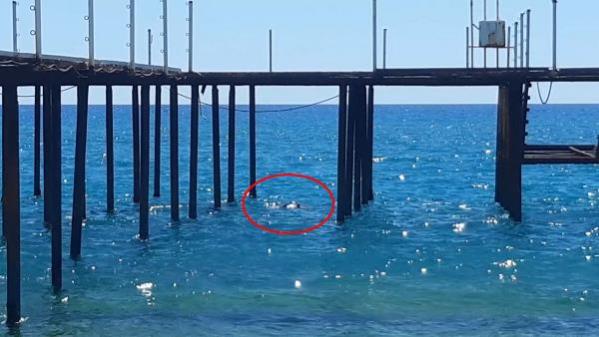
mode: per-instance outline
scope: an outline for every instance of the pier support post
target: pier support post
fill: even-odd
[[[35,90],[34,115],[34,196],[37,197],[41,196],[40,173],[41,160],[40,156],[41,130],[41,86],[35,86]]]
[[[228,193],[227,202],[232,204],[235,200],[235,153],[236,131],[236,90],[235,86],[230,86],[229,93],[229,105],[228,128]]]
[[[189,199],[189,219],[197,219],[197,199],[198,177],[198,153],[199,131],[199,87],[196,85],[191,85],[191,107],[190,146],[190,156]]]
[[[250,86],[249,89],[249,155],[249,171],[250,186],[254,185],[256,181],[256,93],[255,86]],[[253,188],[250,192],[250,198],[257,198],[257,188]]]
[[[344,208],[346,216],[351,216],[353,212],[353,201],[352,203],[354,192],[354,162],[356,158],[354,149],[356,140],[355,137],[355,126],[357,102],[357,92],[359,87],[355,85],[351,85],[349,88],[349,103],[348,107],[347,130],[346,156],[345,181],[345,206]]]
[[[155,115],[154,150],[154,197],[160,197],[160,187],[161,181],[160,177],[161,165],[161,119],[162,115],[161,98],[161,86],[157,85],[155,88]]]
[[[524,153],[524,145],[525,121],[523,107],[523,83],[512,83],[507,86],[501,87],[499,91],[498,123],[496,167],[496,193],[495,198],[498,203],[508,211],[512,219],[516,221],[521,221],[522,217],[522,165]]]
[[[113,110],[113,91],[112,86],[107,86],[106,89],[106,145],[107,163],[106,161],[107,169],[107,213],[113,213],[115,209],[114,204],[114,133]]]
[[[17,86],[4,86],[2,100],[2,194],[3,198],[2,207],[2,216],[3,232],[6,243],[6,255],[7,259],[6,280],[7,289],[6,322],[7,326],[15,326],[20,322],[21,316],[21,273],[20,250],[20,184],[19,161],[19,112],[17,90]]]
[[[51,187],[51,192],[49,196],[49,200],[44,200],[51,205],[49,217],[51,229],[52,252],[51,256],[52,264],[51,268],[52,282],[53,289],[55,293],[61,292],[62,286],[62,197],[61,150],[61,141],[62,137],[61,128],[61,87],[58,85],[53,85],[51,89],[51,97],[52,106],[50,120],[50,146],[51,148],[49,161],[50,171],[48,178],[52,180]]]
[[[367,119],[367,140],[367,152],[366,163],[367,173],[366,177],[367,185],[367,198],[366,202],[374,200],[373,175],[373,168],[374,146],[374,109],[375,105],[374,86],[370,85],[368,91],[368,96]]]
[[[220,152],[220,125],[219,114],[220,110],[219,99],[219,91],[217,86],[212,86],[212,123],[213,167],[214,201],[214,205],[215,209],[219,209],[221,206],[221,175]]]
[[[361,211],[362,205],[362,201],[365,197],[364,170],[364,156],[366,145],[366,116],[367,110],[366,87],[362,85],[354,86],[354,107],[355,111],[354,118],[354,131],[355,135],[354,150],[354,210],[357,212]]]
[[[141,88],[141,139],[140,158],[141,162],[140,175],[140,208],[139,231],[139,236],[140,240],[147,240],[149,237],[149,158],[150,150],[149,146],[150,140],[150,89],[148,85],[143,85]]]
[[[170,89],[170,158],[170,181],[171,189],[170,187],[171,201],[171,219],[174,221],[180,221],[179,208],[179,140],[178,127],[179,129],[178,120],[178,88],[176,85],[172,85]]]
[[[140,174],[139,176],[140,164],[140,142],[139,127],[140,123],[139,108],[139,93],[138,86],[132,86],[132,132],[133,140],[132,144],[133,148],[133,199],[134,203],[139,203],[140,199],[139,198],[139,182]]]
[[[339,93],[339,106],[338,129],[338,160],[337,183],[337,223],[342,224],[345,220],[345,216],[346,198],[345,194],[346,180],[346,154],[347,132],[347,86],[341,85]]]
[[[85,184],[85,170],[88,118],[88,104],[89,88],[86,84],[77,87],[77,120],[74,177],[73,200],[70,255],[72,259],[79,259],[81,255],[82,225],[85,214],[85,195],[86,191]]]
[[[48,85],[43,87],[43,174],[44,178],[43,182],[44,186],[43,190],[44,208],[44,225],[46,228],[50,228],[50,216],[51,202],[52,188],[51,165],[52,142],[51,133],[52,98],[52,87]]]

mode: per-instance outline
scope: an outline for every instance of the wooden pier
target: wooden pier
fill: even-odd
[[[211,89],[214,208],[221,208],[220,111],[219,88],[228,88],[228,168],[226,202],[235,203],[235,122],[236,88],[247,87],[249,91],[249,181],[243,183],[249,186],[257,180],[256,131],[256,91],[265,86],[332,86],[339,89],[337,205],[337,222],[341,223],[374,200],[373,161],[376,126],[374,122],[376,86],[492,86],[498,88],[496,187],[496,201],[507,210],[515,221],[522,220],[522,166],[529,164],[598,164],[597,145],[533,145],[526,142],[527,117],[530,85],[534,82],[599,82],[599,68],[550,70],[541,68],[491,69],[394,69],[369,72],[284,72],[252,73],[191,73],[172,69],[165,73],[162,68],[137,66],[133,70],[126,65],[108,62],[98,62],[92,67],[88,63],[59,58],[39,60],[0,55],[0,85],[2,89],[2,151],[3,231],[7,252],[7,324],[14,325],[20,321],[20,249],[19,108],[17,91],[19,87],[35,87],[34,194],[44,198],[44,222],[52,231],[52,287],[57,293],[62,290],[61,147],[61,86],[77,86],[77,125],[70,256],[74,259],[80,258],[85,240],[81,226],[86,216],[85,160],[86,156],[89,90],[92,85],[106,87],[107,213],[114,212],[114,173],[113,86],[131,87],[133,133],[134,173],[133,202],[140,204],[139,238],[146,241],[151,235],[151,221],[149,215],[150,193],[150,144],[154,144],[154,197],[160,196],[160,130],[161,90],[169,89],[170,191],[172,221],[179,221],[179,130],[178,87],[190,87],[192,120],[190,149],[189,219],[197,218],[197,170],[199,142],[199,93]],[[156,89],[154,143],[150,138],[150,88]],[[43,164],[40,156],[43,142]],[[255,198],[258,192],[253,190],[251,196]]]

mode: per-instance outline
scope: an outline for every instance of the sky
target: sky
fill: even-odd
[[[268,29],[274,29],[274,51],[273,62],[275,71],[367,71],[372,69],[372,0],[196,0],[194,8],[194,71],[268,71]],[[469,0],[378,0],[379,63],[382,67],[382,29],[388,29],[388,68],[465,67],[465,30],[469,23]],[[561,0],[559,4],[558,33],[558,67],[599,66],[599,20],[599,0]],[[87,57],[87,22],[83,19],[87,14],[87,0],[42,0],[43,53]],[[128,0],[95,0],[96,54],[97,59],[129,61]],[[377,104],[472,104],[497,102],[497,88],[429,88],[396,87],[377,89]],[[552,0],[501,0],[500,18],[512,25],[526,9],[532,9],[531,38],[531,66],[547,67],[551,65]],[[147,63],[147,28],[154,32],[153,59],[156,65],[162,65],[161,0],[136,0],[136,44],[137,63]],[[169,0],[169,49],[170,67],[187,68],[187,0]],[[257,96],[259,104],[299,104],[317,101],[336,95],[336,88],[268,87],[258,89]],[[559,84],[554,87],[551,103],[599,103],[599,84]],[[21,52],[34,52],[34,38],[29,33],[34,27],[33,13],[29,8],[35,0],[18,0],[19,48]],[[0,50],[12,50],[12,0],[0,0]],[[129,90],[124,88],[115,92],[115,100],[119,103],[130,103]],[[475,22],[483,18],[483,0],[475,0]],[[98,104],[104,102],[103,89],[92,90],[91,101]],[[495,0],[488,0],[488,19],[496,18]],[[74,103],[74,92],[65,92],[64,103]],[[246,90],[240,90],[238,100],[241,105],[247,98]],[[495,50],[489,52],[489,64],[495,65]],[[483,51],[477,51],[476,64],[481,65]],[[505,49],[499,59],[505,65]],[[533,102],[539,101],[535,91]],[[548,86],[542,83],[543,94]]]

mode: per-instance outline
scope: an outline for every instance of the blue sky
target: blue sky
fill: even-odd
[[[371,0],[195,0],[195,71],[262,71],[268,68],[268,28],[274,29],[274,68],[280,71],[371,70]],[[469,0],[379,0],[379,30],[389,28],[388,67],[459,67],[465,65],[465,29],[469,20]],[[561,1],[559,5],[559,67],[599,66],[599,44],[595,41],[599,35],[599,2],[595,0]],[[87,0],[42,0],[44,53],[86,57],[87,53],[87,23],[82,19],[87,13]],[[96,0],[96,58],[128,61],[128,19],[127,0]],[[502,0],[500,17],[511,25],[526,8],[532,9],[531,62],[533,66],[549,66],[551,62],[551,0]],[[400,88],[380,88],[377,93],[377,103],[496,103],[496,88]],[[146,62],[148,27],[154,31],[154,61],[161,64],[161,0],[137,0],[137,48],[138,62]],[[186,45],[187,11],[186,0],[169,0],[170,57],[172,66],[185,68],[187,63]],[[334,88],[260,88],[258,98],[260,103],[306,103],[335,95]],[[561,84],[556,86],[552,102],[559,103],[573,102],[592,103],[599,101],[599,85],[585,84]],[[34,0],[21,0],[18,8],[21,52],[32,52],[35,44],[29,32],[33,27],[33,16],[29,8]],[[11,0],[0,0],[0,50],[11,50]],[[121,90],[115,95],[122,104],[128,102],[127,90]],[[495,0],[488,0],[488,16],[495,18]],[[93,102],[102,103],[102,89],[92,93]],[[475,0],[477,18],[482,18],[482,0]],[[65,102],[72,102],[72,93],[65,93]],[[245,91],[241,91],[239,101],[246,102]],[[489,53],[490,64],[494,64],[494,50]],[[476,59],[480,62],[482,54],[478,54]],[[503,51],[501,59],[505,63]]]

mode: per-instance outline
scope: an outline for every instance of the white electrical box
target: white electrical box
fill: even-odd
[[[484,48],[506,48],[506,28],[505,21],[481,21],[479,24],[479,47]]]

